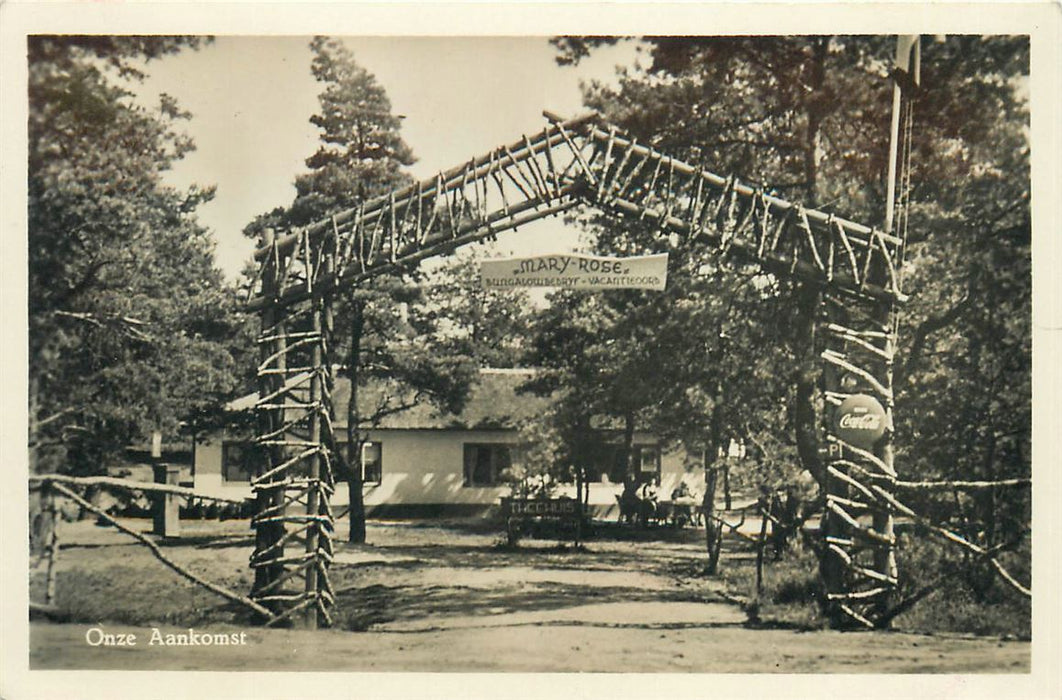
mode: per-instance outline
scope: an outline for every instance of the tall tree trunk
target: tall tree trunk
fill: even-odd
[[[350,345],[347,361],[347,373],[350,380],[350,397],[347,409],[347,477],[349,500],[349,518],[350,528],[348,542],[355,544],[364,543],[366,539],[365,510],[363,491],[363,477],[361,459],[362,440],[359,428],[360,420],[360,412],[358,406],[358,387],[361,343],[364,329],[364,302],[360,300],[352,300],[352,319]]]
[[[724,417],[722,409],[723,389],[721,382],[715,381],[712,387],[713,408],[709,419],[707,442],[704,452],[703,458],[706,475],[706,491],[703,504],[706,522],[706,544],[708,559],[707,573],[714,574],[718,571],[722,533],[722,527],[717,521],[714,507],[720,469],[719,456],[723,438],[723,421]],[[714,354],[717,358],[722,351],[721,345]],[[725,508],[730,509],[729,497]]]
[[[985,547],[991,547],[997,544],[997,533],[998,499],[996,487],[990,487],[985,494]],[[983,463],[985,479],[992,482],[998,480],[998,475],[996,467],[997,441],[995,435],[995,425],[989,420],[987,426],[988,445],[985,447]]]
[[[729,461],[724,461],[722,468],[723,481],[724,501],[725,509],[729,511],[732,507],[732,497],[730,477],[731,465]]]
[[[830,37],[823,36],[816,39],[812,48],[813,54],[808,81],[809,89],[805,106],[807,119],[803,149],[803,163],[806,193],[805,206],[814,207],[818,199],[818,185],[819,163],[822,157],[821,140],[821,128],[824,117],[832,107],[829,103],[830,96],[824,93],[827,60]]]
[[[798,290],[795,350],[797,362],[796,390],[794,416],[797,447],[802,466],[824,485],[824,470],[819,456],[818,419],[816,405],[819,362],[815,346],[815,328],[822,301],[821,291],[809,284]],[[822,116],[829,107],[822,102],[826,97],[821,93],[825,80],[825,65],[830,37],[820,37],[813,45],[813,57],[809,80],[810,93],[806,102],[807,121],[803,154],[807,206],[814,206],[817,200]]]
[[[50,501],[54,498],[49,489],[43,488],[30,492],[29,505],[29,520],[30,550],[32,554],[37,555],[43,552],[52,538],[54,523],[54,509]],[[29,378],[28,448],[29,474],[39,473],[39,444],[40,438],[39,415],[39,378],[32,372]]]
[[[630,477],[640,478],[640,472],[635,472],[632,467],[633,441],[635,422],[633,413],[627,412],[624,417],[623,452],[624,470],[624,474]]]
[[[759,506],[759,511],[761,518],[760,530],[756,545],[755,605],[759,608],[763,591],[764,556],[767,539],[767,529],[771,516],[771,502],[770,491],[761,485],[760,490],[763,494],[760,499]]]
[[[705,449],[702,456],[706,477],[706,488],[702,504],[705,519],[706,537],[707,563],[705,573],[709,575],[717,574],[720,555],[722,531],[722,526],[716,519],[716,512],[714,507],[718,478],[718,470],[714,465],[714,458],[709,456],[711,450]]]
[[[820,422],[816,403],[820,370],[820,360],[816,352],[815,331],[817,317],[821,302],[821,291],[806,285],[798,291],[795,348],[797,364],[795,380],[796,387],[793,417],[798,454],[802,467],[814,476],[821,486],[825,487],[825,472],[819,452],[819,430]]]
[[[824,472],[819,454],[818,419],[816,405],[819,362],[815,346],[815,327],[822,301],[821,291],[809,284],[798,290],[795,350],[797,362],[796,390],[794,416],[797,447],[802,466],[824,485]],[[814,42],[809,84],[810,91],[806,105],[807,120],[803,150],[806,206],[814,206],[817,201],[821,130],[821,123],[827,106],[823,104],[822,90],[825,80],[825,63],[828,51],[829,37],[821,37]]]
[[[816,349],[816,327],[823,300],[821,289],[805,284],[798,292],[795,348],[797,367],[794,421],[798,454],[802,467],[816,479],[822,492],[843,493],[845,486],[841,484],[831,483],[820,455],[819,432],[821,421],[816,402],[820,377],[820,362]],[[822,118],[829,106],[823,102],[829,97],[823,93],[829,37],[821,37],[814,43],[806,106],[807,125],[803,147],[807,206],[815,206],[818,198],[818,183]],[[828,591],[842,590],[844,586],[844,563],[836,556],[827,551],[820,559],[820,576]],[[826,514],[822,521],[822,534],[843,537],[847,526]],[[833,623],[836,627],[841,620],[833,619]]]
[[[820,484],[824,484],[824,472],[819,454],[818,421],[816,406],[819,361],[815,346],[815,327],[822,301],[820,290],[806,284],[798,291],[796,353],[798,362],[794,413],[797,447],[802,466],[814,476]],[[812,48],[814,56],[809,79],[810,92],[806,106],[807,122],[803,147],[807,206],[814,206],[817,199],[820,150],[821,124],[826,107],[823,103],[822,89],[825,79],[825,64],[829,41],[829,37],[820,37]]]

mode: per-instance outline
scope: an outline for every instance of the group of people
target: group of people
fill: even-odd
[[[658,500],[658,486],[655,478],[640,482],[629,477],[624,483],[624,490],[619,498],[620,512],[620,520],[624,522],[639,522],[645,527],[652,521],[661,519],[661,505]],[[682,517],[693,524],[699,520],[699,499],[683,480],[671,493],[669,513],[663,514],[671,517],[673,524],[678,524]]]

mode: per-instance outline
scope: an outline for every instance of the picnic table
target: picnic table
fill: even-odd
[[[703,522],[703,510],[701,502],[697,499],[692,497],[669,500],[649,501],[639,498],[626,504],[618,494],[616,498],[620,508],[620,521],[637,522],[644,526],[652,524],[668,523],[676,527]]]
[[[678,527],[687,524],[696,524],[702,521],[702,503],[694,497],[686,497],[667,501],[660,501],[657,505],[657,521],[669,521],[672,526]]]

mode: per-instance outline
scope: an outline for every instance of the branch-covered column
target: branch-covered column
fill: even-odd
[[[251,483],[256,496],[257,511],[251,523],[256,531],[256,548],[250,560],[256,577],[251,597],[273,612],[268,625],[288,621],[310,629],[332,622],[329,612],[334,600],[327,570],[332,558],[333,517],[328,503],[332,492],[330,369],[326,363],[331,325],[331,294],[313,286],[316,278],[334,265],[335,239],[326,239],[316,252],[305,241],[286,256],[280,255],[270,234],[264,241],[275,252],[261,262],[262,331],[259,340],[261,360],[258,369],[257,433],[255,441],[261,463]],[[292,279],[304,285],[310,300],[299,305],[283,305],[276,292]]]
[[[825,347],[821,354],[824,367],[826,457],[823,574],[829,614],[835,627],[853,626],[876,627],[888,625],[891,598],[897,584],[892,506],[887,488],[896,475],[892,457],[892,365],[895,347],[894,309],[890,302],[873,302],[846,294],[826,294],[824,323]]]

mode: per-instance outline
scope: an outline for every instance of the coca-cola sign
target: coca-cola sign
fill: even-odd
[[[872,414],[857,415],[854,413],[846,413],[839,419],[839,427],[862,431],[877,431],[883,425],[883,416]]]
[[[884,408],[874,397],[864,394],[857,394],[846,398],[836,410],[835,431],[838,438],[851,445],[864,449],[871,449],[886,431],[886,413]]]

